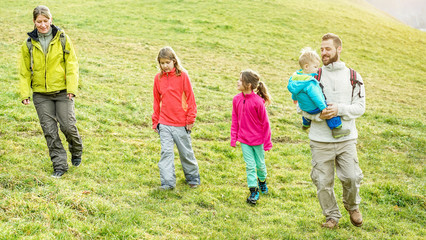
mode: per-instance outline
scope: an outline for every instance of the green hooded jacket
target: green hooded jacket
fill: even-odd
[[[20,92],[21,101],[22,101],[31,97],[31,92],[48,93],[65,90],[69,93],[76,95],[78,87],[78,61],[70,38],[66,35],[66,42],[65,49],[70,52],[65,54],[65,63],[64,58],[63,51],[59,35],[65,32],[64,31],[51,24],[53,37],[48,47],[48,51],[46,56],[38,39],[37,29],[28,33],[31,39],[33,48],[32,52],[33,56],[33,75],[30,69],[31,61],[28,47],[25,40],[21,47],[21,52],[19,64]]]

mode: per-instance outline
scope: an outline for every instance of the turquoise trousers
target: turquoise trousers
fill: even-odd
[[[266,180],[267,174],[266,166],[265,164],[263,144],[262,145],[252,146],[242,143],[241,144],[244,159],[246,163],[247,181],[248,187],[250,188],[254,187],[258,187],[258,183],[257,178],[258,178],[262,181]]]

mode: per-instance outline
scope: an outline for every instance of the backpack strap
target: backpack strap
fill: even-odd
[[[319,83],[321,78],[322,72],[322,68],[319,68],[317,74],[318,75],[314,77]]]
[[[357,72],[354,70],[350,68],[350,79],[352,87],[352,98],[353,96],[356,85],[359,85],[357,86],[362,87],[360,86],[364,84],[358,80],[357,79]],[[358,95],[361,99],[363,96],[361,96],[361,88],[360,88],[358,94]]]
[[[319,68],[317,74],[314,78],[319,82],[319,86],[320,86],[324,96],[325,100],[327,99],[324,93],[324,87],[322,83],[320,82],[322,73],[322,68]]]
[[[34,63],[33,56],[33,45],[31,40],[31,36],[30,38],[29,36],[26,42],[27,47],[29,51],[30,59],[30,67],[31,75],[33,75],[33,67]]]
[[[350,80],[352,88],[352,98],[353,96],[356,85],[360,86],[364,84],[358,80],[357,79],[357,72],[354,70],[350,68],[349,67],[350,71]],[[323,90],[324,87],[320,81],[321,79],[322,72],[322,68],[319,68],[318,73],[318,75],[314,77],[319,83],[320,86],[323,92],[324,96],[325,97],[326,97]],[[358,93],[358,95],[361,99],[363,97],[361,94],[361,87]]]
[[[65,63],[65,53],[69,53],[67,54],[71,53],[69,51],[65,49],[66,45],[66,37],[64,33],[62,32],[61,31],[60,37],[60,41],[62,46],[63,54],[63,59]]]

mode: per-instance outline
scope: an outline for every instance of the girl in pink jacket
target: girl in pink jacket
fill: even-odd
[[[264,157],[264,151],[269,151],[272,147],[270,126],[265,105],[269,105],[271,101],[266,86],[263,82],[259,81],[260,77],[257,73],[249,69],[241,72],[237,89],[242,92],[238,94],[233,98],[232,122],[231,129],[231,146],[235,147],[237,141],[241,143],[242,150],[244,159],[246,163],[247,179],[248,186],[250,190],[250,195],[247,199],[247,203],[255,204],[259,197],[259,187],[262,193],[267,194],[268,190],[266,183],[267,172]]]

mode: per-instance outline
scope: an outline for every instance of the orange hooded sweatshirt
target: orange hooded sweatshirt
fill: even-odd
[[[162,73],[158,73],[155,77],[154,81],[153,94],[154,98],[152,120],[152,128],[155,129],[159,123],[162,124],[171,126],[182,127],[194,123],[195,121],[197,111],[195,99],[188,73],[182,71],[180,76],[176,76],[175,68],[170,72]]]

